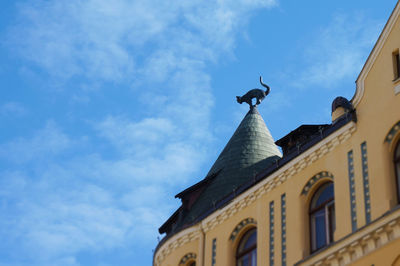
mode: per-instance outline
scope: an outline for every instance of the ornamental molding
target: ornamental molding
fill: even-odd
[[[351,222],[352,232],[356,231],[357,229],[357,213],[356,200],[355,181],[354,160],[354,154],[353,150],[351,150],[347,153],[348,165],[348,180],[350,196],[350,206]]]
[[[384,28],[367,60],[362,69],[356,82],[356,92],[352,100],[353,105],[355,109],[360,102],[364,94],[365,80],[375,61],[377,57],[380,53],[390,33],[391,32],[400,13],[400,2],[398,2]]]
[[[310,257],[295,264],[295,266],[307,265],[308,266],[318,266],[322,265],[327,266],[331,266],[348,265],[380,248],[385,245],[400,238],[400,208],[387,215],[377,219],[366,227],[363,228],[351,235],[333,243],[332,246],[315,255],[311,255]]]
[[[390,130],[386,137],[385,138],[385,142],[389,143],[390,146],[391,144],[391,143],[400,130],[400,121],[398,121]]]
[[[215,211],[196,225],[189,228],[185,229],[168,239],[160,246],[155,255],[155,265],[160,265],[167,255],[171,254],[175,250],[184,244],[195,240],[199,238],[201,234],[208,232],[229,218],[269,192],[284,183],[294,175],[330,152],[336,147],[350,138],[352,134],[356,131],[356,122],[350,122],[292,160],[268,177],[239,195],[224,207]]]
[[[329,179],[333,181],[334,177],[330,172],[326,171],[322,171],[310,178],[306,184],[303,188],[301,195],[307,195],[308,193],[315,184],[321,179]]]
[[[256,225],[257,223],[255,219],[253,218],[247,218],[243,220],[234,228],[234,229],[231,234],[229,239],[233,242],[241,230],[245,227],[250,224]]]
[[[202,230],[197,226],[193,227],[192,227],[185,229],[173,236],[164,243],[158,251],[157,249],[156,255],[154,261],[155,266],[160,265],[165,258],[175,250],[185,244],[200,238],[200,237]]]
[[[184,256],[183,256],[179,263],[179,265],[185,265],[187,261],[191,260],[192,259],[196,259],[196,254],[194,253],[188,253]]]

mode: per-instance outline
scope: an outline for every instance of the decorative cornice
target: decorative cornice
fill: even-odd
[[[332,151],[335,147],[349,139],[356,130],[356,123],[350,122],[345,125],[312,147],[260,182],[238,196],[231,202],[227,205],[211,214],[199,223],[189,228],[185,229],[168,239],[159,248],[156,252],[154,261],[156,265],[160,264],[168,254],[185,243],[192,241],[199,238],[200,234],[208,232],[217,226],[267,193],[284,183],[294,175],[325,155]]]
[[[361,228],[360,230],[343,239],[333,243],[333,244],[320,252],[295,264],[297,266],[305,265],[310,266],[321,266],[319,265],[329,266],[348,265],[374,251],[388,243],[400,238],[400,208],[387,215],[379,218],[371,223],[366,227]]]
[[[301,194],[303,195],[307,195],[313,185],[314,186],[320,179],[324,178],[328,178],[331,180],[335,179],[334,178],[334,176],[330,173],[326,171],[322,171],[324,172],[320,172],[312,177],[313,178],[310,178],[304,187]]]
[[[256,225],[257,223],[255,219],[251,218],[247,218],[243,220],[242,220],[234,229],[231,234],[229,239],[232,241],[234,241],[239,232],[247,225],[249,224],[253,224]]]
[[[160,265],[165,258],[167,256],[172,252],[181,246],[187,243],[195,240],[200,238],[200,234],[202,233],[202,229],[198,226],[194,226],[183,230],[172,237],[165,243],[163,245],[159,250],[157,250],[155,258],[154,263],[155,266]]]

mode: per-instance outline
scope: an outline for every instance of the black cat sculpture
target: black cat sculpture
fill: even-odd
[[[241,96],[236,96],[237,100],[237,102],[241,104],[245,101],[248,105],[249,103],[250,108],[255,107],[260,104],[263,99],[268,95],[270,91],[270,87],[262,82],[262,78],[260,75],[260,84],[267,89],[264,91],[260,89],[253,89],[247,92],[245,95]],[[253,106],[252,102],[252,99],[255,98],[256,98],[256,102]]]

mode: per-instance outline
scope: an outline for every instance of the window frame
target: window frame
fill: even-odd
[[[334,241],[334,233],[336,225],[335,216],[336,218],[335,211],[335,199],[334,195],[318,205],[318,206],[313,208],[312,205],[318,192],[325,189],[330,185],[334,186],[334,182],[328,181],[320,185],[314,192],[311,197],[309,204],[309,210],[308,215],[309,219],[309,223],[310,251],[311,254],[327,246]],[[325,230],[325,234],[326,242],[322,247],[317,248],[317,237],[316,226],[313,218],[315,214],[324,209]],[[333,206],[333,211],[331,210]],[[319,197],[322,195],[321,193]]]
[[[252,227],[243,234],[240,239],[237,246],[236,250],[235,254],[236,253],[235,257],[236,261],[235,266],[239,265],[239,260],[245,256],[246,255],[251,254],[254,250],[256,253],[256,257],[257,255],[257,229],[256,227]],[[243,250],[239,251],[240,248],[243,242],[247,236],[252,234],[255,233],[256,235],[256,240],[254,244],[247,248]],[[249,263],[253,263],[252,259]],[[257,264],[257,257],[256,259],[256,266]],[[249,239],[245,240],[248,241],[248,240]]]

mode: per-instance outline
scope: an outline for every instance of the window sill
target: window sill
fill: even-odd
[[[391,81],[395,84],[400,83],[400,76],[398,77]]]

